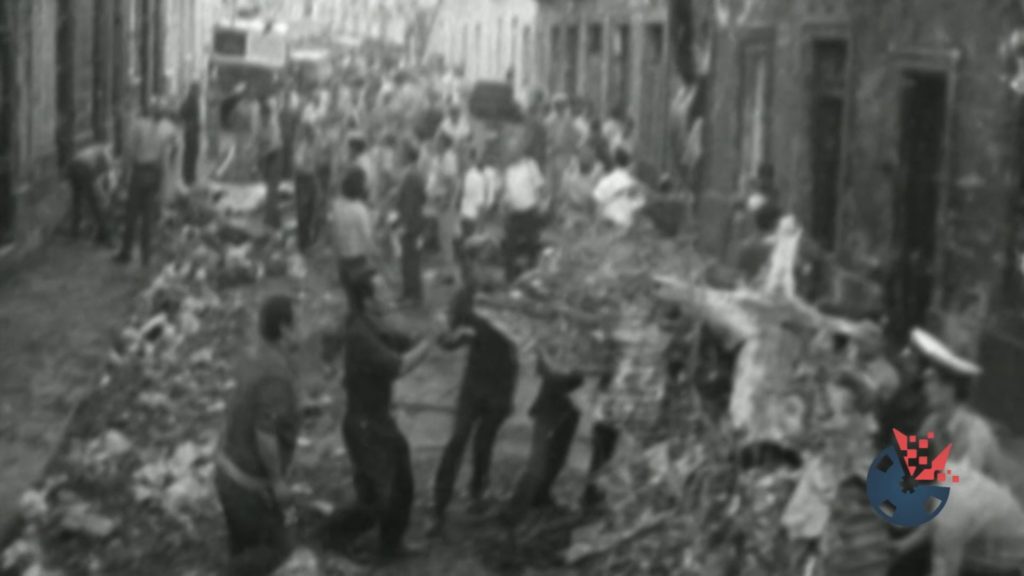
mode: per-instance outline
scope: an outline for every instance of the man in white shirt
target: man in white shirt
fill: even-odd
[[[135,241],[136,226],[141,226],[141,238],[140,243],[142,262],[144,266],[149,264],[151,253],[151,237],[157,222],[159,197],[168,168],[171,152],[168,139],[160,124],[160,112],[164,104],[160,99],[154,99],[138,118],[132,123],[124,153],[128,187],[128,202],[123,245],[114,262],[125,264],[130,262]]]
[[[536,162],[526,154],[521,140],[515,144],[516,159],[505,169],[503,207],[506,213],[505,230],[505,254],[506,274],[509,281],[513,281],[523,272],[535,266],[540,252],[540,234],[543,221],[546,181]]]
[[[342,194],[332,201],[329,210],[329,236],[337,258],[341,281],[346,290],[350,287],[351,280],[371,266],[376,253],[372,221],[366,202],[367,193],[365,173],[360,170],[349,170],[342,183]]]
[[[461,203],[460,208],[462,239],[464,241],[475,233],[481,218],[489,211],[493,204],[496,192],[493,171],[483,163],[481,155],[475,148],[469,151],[470,165],[464,177]]]
[[[601,180],[594,192],[594,198],[601,218],[621,228],[627,228],[631,227],[636,213],[644,206],[645,201],[639,190],[638,183],[629,170],[631,159],[629,153],[619,148],[614,155],[615,169]]]

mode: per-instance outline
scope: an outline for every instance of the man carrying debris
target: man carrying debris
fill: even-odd
[[[109,230],[101,205],[99,188],[105,184],[114,165],[114,158],[110,143],[101,142],[81,149],[73,158],[67,169],[67,176],[72,192],[71,231],[72,238],[78,239],[82,217],[82,203],[86,205],[94,222],[95,228],[94,238],[97,244],[106,245],[110,242]]]
[[[481,509],[489,480],[489,473],[494,445],[501,426],[511,413],[518,374],[518,356],[515,344],[474,312],[474,301],[478,294],[500,286],[500,277],[484,261],[483,248],[466,247],[465,258],[464,285],[453,300],[449,316],[450,331],[441,338],[441,346],[450,351],[468,344],[469,350],[458,397],[454,429],[441,459],[434,485],[434,534],[442,529],[464,452],[471,438],[473,442],[473,475],[469,490],[475,510]]]
[[[579,421],[580,412],[569,396],[584,384],[585,378],[582,373],[559,371],[544,351],[538,355],[537,368],[541,381],[541,388],[530,412],[534,422],[530,454],[526,468],[503,512],[502,519],[507,524],[516,525],[531,508],[550,508],[558,507],[550,491],[566,463]]]
[[[343,438],[352,463],[357,502],[354,506],[333,516],[327,525],[327,535],[333,545],[346,544],[375,527],[379,527],[380,553],[383,560],[395,559],[409,553],[403,539],[409,523],[414,495],[414,485],[409,444],[392,416],[392,397],[394,381],[411,371],[425,360],[433,345],[430,338],[416,342],[388,326],[388,317],[394,310],[381,277],[374,270],[368,269],[352,280],[350,291],[352,295],[352,312],[347,325],[344,386],[347,394],[347,409],[343,423]]]
[[[258,353],[241,365],[239,382],[229,407],[226,426],[217,457],[215,483],[228,527],[230,561],[227,573],[231,576],[252,576],[269,575],[288,557],[290,545],[286,531],[284,509],[290,498],[290,490],[285,480],[295,450],[301,419],[292,357],[298,342],[293,300],[278,295],[269,299],[262,306],[259,315],[260,348]]]
[[[155,98],[132,124],[125,148],[125,165],[128,196],[124,238],[121,250],[115,259],[118,264],[127,264],[131,259],[137,226],[141,226],[140,246],[143,265],[148,265],[151,255],[151,237],[156,226],[159,197],[171,152],[161,130],[159,112],[162,102]]]
[[[525,139],[513,144],[514,161],[506,168],[503,191],[503,203],[505,211],[505,263],[507,280],[511,282],[536,265],[541,249],[540,237],[543,225],[543,212],[546,201],[545,197],[546,181],[537,163],[527,155],[524,147]]]

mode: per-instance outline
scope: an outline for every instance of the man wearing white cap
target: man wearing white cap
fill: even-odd
[[[979,366],[959,356],[932,334],[916,328],[911,335],[911,344],[924,361],[924,392],[930,413],[922,427],[922,433],[935,432],[933,446],[936,452],[948,444],[953,444],[947,467],[955,475],[954,492],[939,516],[899,542],[896,549],[898,554],[907,554],[926,541],[931,541],[931,576],[1021,576],[1024,572],[1024,509],[1008,487],[1001,482],[998,441],[989,423],[964,404],[973,382],[983,373]]]
[[[923,375],[925,399],[930,413],[923,423],[922,433],[934,432],[941,446],[951,442],[954,452],[971,463],[973,467],[998,477],[997,470],[999,463],[998,441],[989,422],[966,405],[972,383],[983,373],[979,366],[959,356],[932,334],[920,329],[914,329],[911,335],[912,346],[926,361]]]

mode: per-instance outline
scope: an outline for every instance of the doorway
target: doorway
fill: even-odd
[[[937,226],[944,175],[949,85],[946,73],[909,71],[901,76],[900,93],[901,103],[899,125],[901,131],[898,175],[894,209],[897,253],[898,257],[895,284],[894,327],[902,337],[912,328],[925,323],[931,305],[935,282],[935,265],[937,258]]]
[[[812,46],[811,124],[811,170],[812,182],[811,231],[816,242],[830,252],[835,249],[837,213],[838,209],[844,148],[843,141],[847,86],[847,44],[845,40],[816,40]]]
[[[13,37],[14,29],[13,22],[14,18],[12,4],[5,3],[0,6],[0,248],[13,241],[14,215],[14,192],[13,188],[14,148],[13,144],[14,130],[14,102],[15,86],[14,67],[15,63]]]
[[[630,86],[632,82],[632,77],[630,69],[630,60],[632,56],[632,49],[633,39],[630,33],[630,25],[626,24],[615,27],[612,38],[611,51],[611,80],[609,84],[609,95],[607,101],[612,113],[617,112],[627,116],[630,109]]]

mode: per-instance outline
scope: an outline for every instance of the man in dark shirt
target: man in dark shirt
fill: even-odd
[[[105,245],[110,244],[110,237],[105,216],[101,207],[98,187],[109,174],[114,162],[111,147],[108,143],[101,142],[82,149],[74,156],[67,169],[67,177],[72,190],[71,236],[77,238],[79,234],[83,202],[90,213],[95,223],[95,242]]]
[[[465,286],[455,295],[450,312],[450,332],[441,339],[441,346],[450,350],[469,344],[469,351],[459,393],[454,429],[444,452],[436,475],[434,489],[435,524],[431,531],[437,533],[443,528],[446,510],[451,500],[456,479],[467,444],[473,438],[473,475],[469,490],[476,508],[480,505],[488,484],[493,448],[500,428],[512,411],[518,371],[518,359],[516,345],[475,313],[473,307],[476,294],[500,283],[501,269],[495,270],[483,264],[481,251],[468,247],[466,253]]]
[[[394,381],[420,364],[431,349],[430,338],[417,343],[387,326],[387,316],[393,308],[380,277],[375,271],[368,269],[351,281],[352,313],[348,322],[344,362],[345,370],[344,385],[347,396],[347,408],[343,423],[343,438],[352,463],[357,501],[354,506],[333,516],[326,527],[332,546],[342,545],[379,526],[380,554],[385,561],[408,553],[404,543],[404,536],[409,524],[414,494],[414,485],[409,444],[391,415]]]
[[[557,506],[550,491],[559,474],[565,466],[580,418],[580,412],[569,395],[583,385],[585,379],[584,374],[558,371],[542,352],[537,361],[538,373],[541,379],[541,388],[529,414],[534,420],[531,448],[526,470],[520,478],[512,497],[507,503],[501,518],[507,523],[514,525],[520,521],[530,508],[548,508]]]
[[[420,255],[420,246],[425,224],[424,208],[427,200],[425,180],[417,168],[420,153],[413,143],[406,142],[401,146],[400,157],[402,174],[396,205],[401,248],[401,264],[403,283],[403,300],[416,305],[423,304],[423,285]]]
[[[293,301],[285,297],[273,297],[265,302],[260,312],[261,347],[258,353],[241,365],[237,387],[228,410],[226,426],[217,457],[215,483],[227,524],[231,557],[227,573],[232,576],[258,576],[271,574],[289,555],[290,545],[285,526],[284,508],[290,498],[290,491],[285,478],[294,453],[301,420],[294,372],[290,356],[295,351],[296,335]]]

